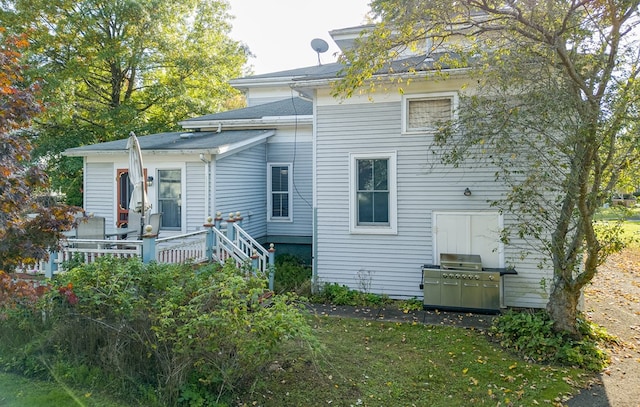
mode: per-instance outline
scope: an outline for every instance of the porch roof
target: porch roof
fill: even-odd
[[[254,143],[258,143],[275,134],[274,130],[258,129],[244,130],[200,131],[167,132],[143,136],[138,136],[140,147],[143,152],[169,153],[180,154],[199,153],[214,154],[229,154],[233,151]],[[98,154],[104,155],[111,154],[126,154],[127,139],[113,141],[73,148],[65,150],[64,155],[71,156],[84,156]]]

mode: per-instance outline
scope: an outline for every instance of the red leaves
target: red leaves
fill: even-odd
[[[70,281],[66,286],[59,287],[58,291],[67,301],[70,305],[74,305],[78,303],[78,299],[77,295],[73,292],[73,285]]]

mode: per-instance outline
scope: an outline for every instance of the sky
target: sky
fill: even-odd
[[[316,65],[318,61],[318,56],[309,43],[315,38],[321,38],[329,44],[329,51],[320,54],[320,62],[324,64],[336,61],[335,54],[339,50],[327,32],[336,29],[356,26],[366,23],[365,16],[369,9],[368,4],[370,0],[228,0],[231,7],[230,13],[235,17],[231,22],[233,26],[231,37],[246,44],[254,55],[249,61],[255,74],[260,74]]]

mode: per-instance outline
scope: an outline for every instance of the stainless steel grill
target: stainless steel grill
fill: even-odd
[[[482,266],[480,255],[447,254],[440,254],[440,265],[425,265],[422,271],[423,275],[422,288],[424,292],[424,309],[461,310],[479,312],[498,312],[500,307],[501,273],[498,269],[485,270]]]

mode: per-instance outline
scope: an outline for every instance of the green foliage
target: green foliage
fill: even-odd
[[[288,254],[276,255],[275,264],[275,270],[274,289],[277,293],[294,292],[300,295],[310,295],[312,271],[310,266],[306,265],[299,257]]]
[[[326,283],[317,294],[313,295],[311,299],[313,302],[320,303],[326,303],[336,305],[363,306],[380,306],[392,303],[388,296],[369,293],[351,289],[344,285],[340,285],[336,283]]]
[[[59,154],[67,148],[124,138],[132,131],[141,135],[174,129],[179,121],[189,117],[222,111],[242,103],[238,92],[229,85],[229,80],[242,75],[248,52],[242,44],[230,38],[229,3],[221,0],[165,0],[109,1],[89,0],[80,2],[67,0],[7,0],[0,11],[4,27],[15,33],[28,33],[32,47],[25,56],[29,66],[28,77],[42,79],[42,98],[47,107],[36,126],[38,147],[35,156],[44,158],[55,187],[62,188],[72,202],[77,203],[81,185],[81,168],[76,157],[64,157]]]
[[[398,303],[398,308],[403,311],[403,312],[408,313],[416,311],[420,311],[424,309],[424,305],[422,300],[415,298],[412,299],[400,301]]]
[[[24,326],[20,340],[4,343],[0,347],[0,359],[5,367],[24,373],[47,373],[62,382],[81,387],[91,387],[102,381],[111,393],[145,405],[214,405],[230,393],[249,386],[268,364],[283,343],[291,341],[313,350],[316,343],[295,295],[275,295],[266,289],[266,278],[238,269],[231,261],[223,267],[214,264],[196,268],[190,265],[143,265],[137,258],[126,261],[105,256],[97,262],[80,266],[57,276],[52,289],[37,304],[30,299],[29,312],[0,314],[0,336],[8,335],[8,328]]]
[[[594,371],[601,371],[609,362],[608,355],[600,346],[605,342],[610,342],[615,340],[601,328],[583,319],[578,320],[578,325],[583,338],[579,341],[564,333],[555,332],[553,328],[553,322],[546,311],[522,312],[511,311],[496,318],[491,331],[503,346],[516,352],[533,361],[545,363],[558,363],[571,366],[576,366]]]

